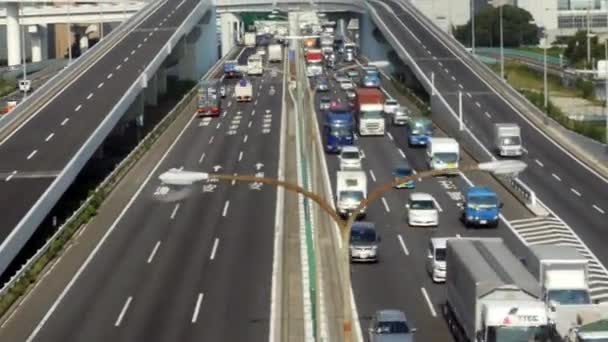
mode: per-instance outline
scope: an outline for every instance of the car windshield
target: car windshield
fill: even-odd
[[[342,137],[345,136],[350,136],[352,133],[352,127],[350,126],[330,126],[330,131],[332,136]]]
[[[329,99],[321,99],[320,102],[322,104],[330,104],[331,102],[331,100]]]
[[[370,243],[376,241],[376,234],[375,230],[367,228],[365,228],[353,227],[351,231],[351,240],[350,238],[351,243],[356,242],[366,242]]]
[[[382,115],[381,111],[364,111],[359,114],[361,115],[363,119],[379,119],[383,118]]]
[[[407,176],[412,175],[412,169],[408,168],[397,168],[395,171],[395,176],[399,177],[403,177]]]
[[[381,334],[403,334],[411,332],[408,326],[406,322],[400,321],[385,321],[379,322],[376,329],[376,333]]]
[[[411,209],[420,210],[430,210],[435,209],[433,200],[416,200],[411,202],[410,207]]]
[[[498,202],[496,197],[490,196],[470,196],[469,199],[468,204],[470,207],[477,208],[495,208],[498,206]]]
[[[396,100],[386,100],[385,103],[385,105],[393,106],[398,104]]]
[[[435,153],[434,156],[435,159],[445,163],[454,163],[458,161],[458,154],[454,153]]]
[[[363,200],[363,193],[360,191],[341,191],[340,194],[341,199],[344,200],[351,200],[359,202]]]
[[[430,123],[415,123],[412,128],[412,134],[417,135],[431,135],[432,133],[432,127]]]
[[[550,290],[548,294],[548,299],[550,303],[552,301],[558,304],[565,305],[591,304],[591,302],[588,291],[582,290],[571,290],[565,289],[563,290]]]
[[[501,145],[504,146],[517,146],[521,145],[521,142],[520,137],[516,136],[511,136],[513,137],[503,137],[501,140]]]
[[[435,249],[435,260],[438,261],[445,261],[446,259],[446,249],[444,248],[439,248]]]
[[[346,152],[342,152],[341,155],[343,159],[359,159],[360,157],[359,153],[357,152],[348,151]]]

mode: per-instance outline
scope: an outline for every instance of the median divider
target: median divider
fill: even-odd
[[[141,141],[89,195],[80,207],[70,216],[35,254],[26,261],[10,280],[5,283],[0,291],[0,318],[4,315],[19,298],[23,296],[36,281],[50,262],[60,255],[76,231],[87,224],[97,213],[98,208],[121,181],[153,145],[170,125],[183,113],[194,113],[196,109],[196,96],[198,88],[194,86],[178,103]],[[224,61],[236,55],[239,48],[235,48],[218,61],[202,78],[208,78],[217,74]]]

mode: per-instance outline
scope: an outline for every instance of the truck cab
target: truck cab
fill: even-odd
[[[423,118],[416,118],[411,120],[407,126],[407,130],[408,146],[426,146],[433,133],[433,127],[432,123],[429,119]]]
[[[353,212],[367,196],[367,177],[365,172],[361,171],[338,171],[336,178],[337,185],[336,188],[336,205],[339,215],[343,217],[347,217],[353,214]],[[366,208],[362,209],[359,216],[365,216]]]
[[[522,155],[523,151],[520,127],[516,124],[510,123],[496,123],[494,126],[494,130],[495,148],[499,156],[504,157],[517,157]]]
[[[363,136],[370,135],[385,135],[385,120],[382,114],[384,102],[384,95],[379,89],[359,88],[356,91],[356,119],[358,127],[359,135]]]
[[[331,103],[325,115],[325,121],[323,125],[323,134],[325,150],[326,152],[335,153],[340,151],[343,146],[348,146],[353,145],[354,139],[354,121],[352,116],[352,112],[348,107],[334,103]]]
[[[488,187],[483,187],[473,187],[468,190],[465,195],[465,201],[462,206],[462,211],[461,218],[466,227],[477,226],[483,226],[496,227],[498,226],[500,210],[503,205],[499,200],[495,192]]]
[[[443,138],[433,137],[428,140],[426,157],[429,168],[433,170],[445,170],[448,172],[456,172],[459,166],[459,144],[455,139],[449,138]]]

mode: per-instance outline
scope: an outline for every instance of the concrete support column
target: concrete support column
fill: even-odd
[[[42,59],[42,44],[41,35],[39,29],[37,25],[28,25],[28,31],[30,35],[31,51],[31,62],[40,62]]]
[[[48,60],[49,45],[48,28],[47,24],[39,24],[41,25],[37,25],[41,42],[41,60]]]
[[[7,41],[8,65],[11,66],[19,65],[22,61],[21,50],[21,38],[19,20],[19,2],[6,2],[7,24]]]
[[[147,83],[147,87],[145,88],[144,89],[144,93],[145,105],[153,106],[157,106],[158,104],[158,89],[157,74],[153,74]]]
[[[160,96],[165,95],[167,92],[167,70],[163,67],[161,66],[157,71],[155,78],[156,80],[157,95]]]
[[[198,81],[195,77],[195,52],[193,48],[193,44],[185,42],[181,46],[183,49],[183,53],[179,61],[178,65],[179,79],[182,80],[187,80]]]
[[[240,19],[235,15],[231,13],[222,13],[220,16],[221,43],[221,55],[223,56],[234,47],[234,39],[235,35],[239,37],[241,33],[235,31],[234,23],[237,23],[236,28],[238,31]]]

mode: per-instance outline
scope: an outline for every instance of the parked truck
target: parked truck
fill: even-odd
[[[496,123],[494,126],[494,147],[500,157],[515,157],[523,155],[523,150],[520,127],[516,124],[510,123]]]
[[[544,304],[541,299],[541,292],[539,284],[523,265],[518,258],[513,255],[500,238],[465,238],[461,239],[449,239],[447,243],[446,272],[446,303],[443,308],[443,313],[454,336],[456,341],[485,342],[514,342],[545,341],[547,336],[547,325],[548,321]]]
[[[281,45],[279,44],[270,44],[268,47],[268,62],[272,62],[270,63],[277,62],[282,62],[283,58],[283,54]]]
[[[254,32],[246,32],[244,35],[244,45],[247,47],[255,47],[256,45],[256,33]]]
[[[347,217],[353,214],[353,212],[367,196],[367,177],[365,171],[337,171],[336,182],[336,207],[340,216]],[[361,212],[359,216],[364,216],[366,211],[365,207]]]
[[[373,88],[358,88],[356,91],[355,116],[359,135],[363,136],[370,135],[385,135],[385,121],[382,115],[384,102],[384,95],[379,89]]]
[[[253,97],[253,89],[252,84],[249,80],[241,79],[235,86],[234,91],[234,95],[236,99],[237,102],[248,102],[252,101]]]
[[[217,80],[200,80],[197,95],[197,101],[198,103],[197,108],[198,116],[219,116],[221,108],[221,100],[219,94],[219,88],[220,82]]]
[[[354,120],[349,106],[332,103],[329,109],[325,114],[325,121],[323,125],[323,134],[325,150],[327,152],[340,152],[342,146],[353,145],[354,139]]]

